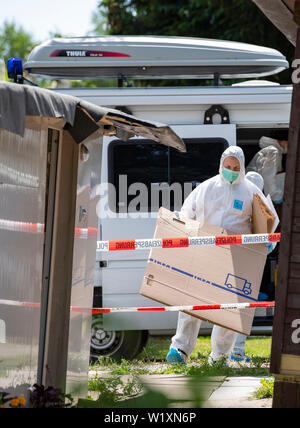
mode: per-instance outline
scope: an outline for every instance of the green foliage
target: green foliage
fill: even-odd
[[[44,385],[34,384],[32,389],[30,392],[30,402],[32,408],[63,408],[76,407],[73,405],[74,399],[70,394],[65,394],[61,389],[50,386],[49,385],[46,389]]]
[[[120,401],[125,399],[129,399],[136,396],[142,392],[142,385],[137,375],[133,374],[124,378],[116,374],[111,373],[108,377],[103,376],[100,371],[94,377],[89,380],[89,390],[99,393],[98,397],[97,402],[98,407],[120,407]]]
[[[151,337],[143,351],[139,355],[136,360],[132,361],[122,360],[120,364],[107,357],[100,357],[97,363],[90,368],[97,371],[109,370],[112,375],[131,375],[133,376],[143,374],[179,374],[183,375],[207,377],[212,376],[269,376],[269,369],[271,346],[271,337],[262,337],[249,337],[245,344],[246,355],[250,357],[250,364],[239,363],[235,363],[232,367],[228,367],[222,362],[212,365],[208,365],[208,358],[211,351],[211,342],[210,337],[199,337],[193,352],[187,365],[171,365],[166,362],[165,358],[170,346],[170,337]]]
[[[251,361],[247,364],[235,363],[227,367],[224,360],[211,366],[208,362],[208,357],[211,351],[211,337],[199,337],[190,359],[187,365],[171,365],[166,362],[165,358],[170,345],[170,337],[151,337],[143,351],[135,361],[122,360],[120,364],[108,357],[100,357],[97,363],[92,365],[91,369],[96,373],[89,381],[89,388],[90,394],[98,394],[98,399],[79,400],[78,407],[83,407],[152,408],[168,408],[177,406],[185,400],[192,401],[194,409],[202,407],[210,392],[215,389],[217,384],[223,382],[225,378],[235,376],[269,376],[269,366],[271,347],[271,337],[247,337],[245,349]],[[147,381],[144,385],[142,375],[155,375],[164,374],[186,376],[191,397],[171,398],[158,391],[149,389]],[[272,384],[267,380],[265,380],[256,398],[268,398],[272,392],[271,388]]]
[[[14,21],[10,22],[5,21],[3,25],[0,29],[0,57],[4,58],[6,63],[9,57],[16,57],[20,58],[24,60],[29,53],[32,49],[34,47],[35,43],[31,34],[25,31],[22,27],[17,25]]]
[[[246,339],[245,349],[246,354],[251,358],[252,367],[265,367],[269,365],[271,349],[271,337],[259,336],[249,337]],[[170,346],[170,338],[162,336],[162,337],[156,336],[158,337],[151,337],[143,351],[138,355],[137,359],[139,362],[152,363],[164,361]],[[211,338],[202,336],[198,338],[198,339],[190,358],[190,363],[194,363],[201,362],[205,363],[211,351]]]
[[[71,87],[74,88],[86,88],[111,87],[117,87],[117,83],[116,79],[93,79],[95,80],[89,79],[85,79],[87,80],[79,80],[71,81]]]
[[[98,4],[99,13],[107,20],[107,33],[114,35],[150,35],[183,36],[229,40],[254,44],[274,48],[282,52],[291,63],[294,57],[294,48],[281,32],[269,21],[253,2],[242,0],[187,0],[183,2],[179,0],[101,0]],[[290,71],[285,71],[272,79],[276,81],[291,84]]]
[[[126,400],[117,401],[111,402],[104,402],[100,400],[94,400],[90,397],[87,399],[79,399],[77,406],[79,408],[126,408],[130,409],[137,408],[168,408],[170,404],[170,401],[164,394],[157,391],[154,391],[148,388],[145,388],[145,392],[141,396],[130,398]]]
[[[166,353],[167,355],[170,345],[170,337],[166,336],[157,337],[153,336],[148,341],[142,352],[137,356],[138,361],[151,362],[156,362],[165,361]]]
[[[274,379],[269,380],[265,379],[261,379],[260,384],[261,382],[261,387],[254,393],[254,397],[258,399],[271,398],[273,397],[274,385]]]

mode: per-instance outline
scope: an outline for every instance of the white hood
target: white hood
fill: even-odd
[[[278,141],[278,140],[268,137],[262,136],[259,141],[259,145],[261,149],[271,146],[274,146],[284,154],[287,153],[287,148],[282,148]]]
[[[222,172],[222,168],[224,160],[228,157],[232,156],[238,159],[238,160],[240,164],[240,170],[238,179],[231,184],[235,185],[240,183],[244,181],[245,177],[245,159],[243,151],[240,147],[236,146],[229,146],[223,153],[221,157],[220,162],[219,173],[221,178],[226,184],[230,184],[223,177]]]
[[[254,184],[262,191],[263,191],[264,185],[264,180],[262,176],[258,173],[254,171],[249,171],[248,173],[247,171],[245,178],[252,182]]]

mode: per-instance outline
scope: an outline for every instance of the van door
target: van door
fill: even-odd
[[[148,238],[154,235],[157,213],[160,206],[173,210],[179,210],[184,200],[196,185],[218,173],[220,156],[228,146],[236,144],[236,125],[180,125],[171,127],[184,141],[187,147],[187,153],[181,153],[173,149],[142,138],[136,138],[125,142],[115,138],[104,137],[102,165],[102,186],[98,208],[100,240],[114,240]],[[97,285],[102,285],[103,307],[131,307],[162,306],[159,304],[139,295],[147,260],[149,256],[149,250],[141,251],[97,252]],[[104,315],[103,326],[105,330],[129,330],[176,329],[177,313],[155,313],[151,313],[130,313],[120,314],[116,313]]]

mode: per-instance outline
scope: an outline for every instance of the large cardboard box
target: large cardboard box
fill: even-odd
[[[266,259],[267,251],[265,244],[253,244],[249,245],[229,245],[158,249],[151,249],[140,293],[144,296],[166,305],[199,305],[231,303],[253,302],[257,300]],[[185,237],[231,235],[230,231],[226,231],[218,227],[206,224],[201,227],[197,221],[188,219],[179,219],[169,210],[160,207],[155,233],[155,238],[168,238]],[[225,309],[227,310],[185,311],[191,315],[196,317],[244,334],[250,335],[255,309]],[[261,200],[255,198],[253,204],[253,228],[256,233],[265,233],[271,231],[274,220],[272,212],[265,207]]]

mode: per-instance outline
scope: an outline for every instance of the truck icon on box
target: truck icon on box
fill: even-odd
[[[240,291],[246,295],[251,295],[252,291],[251,285],[253,285],[245,279],[232,274],[228,274],[226,279],[225,284],[229,289],[235,289],[239,291]]]

